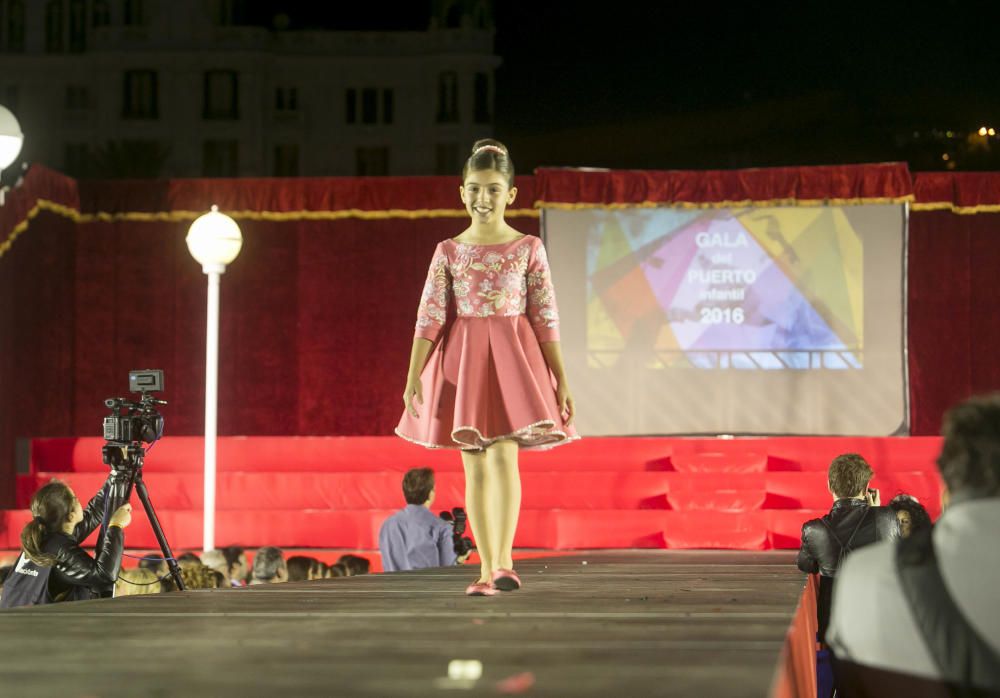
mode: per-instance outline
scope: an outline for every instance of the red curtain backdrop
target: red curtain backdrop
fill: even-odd
[[[237,217],[245,236],[244,250],[223,276],[220,381],[220,435],[390,434],[398,418],[417,302],[435,242],[459,233],[466,224],[454,178],[362,178],[79,182],[36,166],[0,209],[0,507],[13,503],[14,439],[23,436],[99,436],[106,396],[126,394],[126,372],[139,367],[166,370],[167,432],[174,435],[199,434],[202,428],[206,280],[183,242],[191,220],[214,203]],[[919,175],[911,187],[905,166],[885,165],[695,173],[541,171],[534,177],[521,177],[511,223],[526,233],[538,234],[537,204],[660,204],[723,205],[727,201],[820,203],[835,200],[904,200],[917,195],[911,219],[909,341],[913,434],[936,434],[944,408],[969,394],[1000,387],[1000,368],[990,355],[1000,332],[995,316],[1000,286],[993,278],[1000,265],[1000,214],[991,212],[1000,189],[997,175]]]
[[[571,169],[541,169],[536,172],[536,183],[539,205],[546,207],[619,204],[630,205],[652,205],[681,204],[723,206],[731,204],[782,205],[844,202],[853,203],[893,200],[903,201],[912,199],[912,182],[905,163],[885,164],[705,171],[591,171]]]

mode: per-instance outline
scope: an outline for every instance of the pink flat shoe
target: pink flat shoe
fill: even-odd
[[[465,594],[468,596],[491,596],[498,593],[496,589],[489,583],[482,583],[477,581],[469,585],[466,589]]]
[[[497,569],[492,576],[492,583],[494,588],[503,591],[511,591],[520,589],[522,585],[519,576],[511,569]]]

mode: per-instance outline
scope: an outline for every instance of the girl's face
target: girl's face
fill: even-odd
[[[508,187],[506,179],[503,175],[495,170],[470,171],[460,189],[461,198],[474,223],[483,224],[497,223],[503,220],[505,209],[515,200],[517,189]]]

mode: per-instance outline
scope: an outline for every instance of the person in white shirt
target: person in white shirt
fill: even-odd
[[[919,680],[932,684],[964,685],[968,682],[947,667],[957,664],[976,664],[968,657],[954,656],[955,652],[968,654],[978,641],[987,668],[995,657],[1000,668],[1000,607],[996,587],[1000,564],[1000,393],[969,400],[951,409],[945,417],[943,447],[937,463],[946,488],[943,494],[944,512],[927,537],[943,581],[943,590],[931,603],[918,606],[921,616],[927,616],[925,609],[953,603],[943,597],[950,596],[959,613],[953,615],[965,630],[957,643],[954,636],[944,644],[915,616],[901,574],[905,561],[893,541],[858,550],[848,558],[838,577],[827,640],[842,669],[841,676],[868,676],[861,683],[900,694],[901,681]],[[996,691],[1000,686],[988,686],[972,682],[970,687]],[[952,648],[946,652],[934,648],[947,646]]]

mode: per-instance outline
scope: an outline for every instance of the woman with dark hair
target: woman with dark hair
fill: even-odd
[[[899,525],[901,538],[905,538],[924,529],[930,529],[933,524],[928,513],[915,497],[907,494],[899,494],[893,498],[889,504],[889,508],[895,512]]]
[[[96,560],[79,546],[101,523],[104,511],[105,493],[104,488],[93,497],[84,510],[71,488],[61,481],[53,480],[39,489],[31,499],[31,512],[34,517],[23,529],[21,535],[22,553],[14,569],[4,584],[0,608],[89,599],[114,587],[120,568],[124,545],[124,529],[131,521],[131,504],[124,504],[113,513]]]
[[[512,550],[521,504],[518,451],[549,448],[578,438],[572,427],[574,411],[559,343],[559,318],[545,249],[538,237],[522,234],[506,223],[503,213],[515,201],[514,167],[506,147],[497,140],[477,140],[463,168],[460,197],[471,220],[464,232],[437,245],[420,302],[403,401],[405,409],[395,433],[407,440],[429,448],[460,449],[467,483],[465,504],[481,561],[480,577],[466,589],[466,595],[487,596],[520,588],[521,581],[513,569]]]

